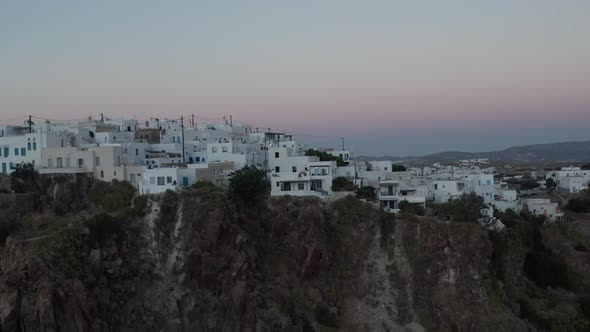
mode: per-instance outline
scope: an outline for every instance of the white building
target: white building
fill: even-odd
[[[14,136],[0,136],[0,169],[2,173],[7,174],[11,173],[15,165],[19,164],[30,163],[38,170],[41,160],[41,150],[44,148],[67,148],[75,145],[75,137],[72,133],[63,132],[40,132],[26,133],[22,135]]]
[[[563,217],[563,213],[559,211],[558,203],[552,202],[548,199],[541,199],[538,198],[534,199],[523,199],[522,202],[523,209],[536,216],[545,216],[549,222],[553,222],[559,220]]]
[[[405,201],[411,204],[417,204],[425,207],[427,195],[427,187],[424,185],[413,185],[408,182],[410,181],[398,180],[384,180],[379,185],[378,196],[381,207],[387,212],[395,213],[399,212],[399,203]]]
[[[589,188],[590,182],[590,170],[583,170],[579,167],[573,167],[562,167],[560,171],[548,172],[546,175],[546,179],[550,178],[554,180],[558,188],[564,189],[571,193],[575,193]]]

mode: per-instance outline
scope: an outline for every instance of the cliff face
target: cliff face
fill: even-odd
[[[469,331],[527,330],[529,325],[518,318],[506,300],[504,291],[492,274],[493,247],[486,230],[474,224],[447,224],[416,217],[403,215],[395,219],[368,204],[349,198],[330,203],[308,198],[279,198],[251,206],[235,205],[218,189],[203,187],[151,198],[140,213],[123,209],[114,222],[108,216],[88,217],[79,228],[73,220],[64,229],[77,232],[49,234],[44,238],[27,238],[26,232],[13,234],[3,247],[0,259],[0,331],[320,331],[343,330],[390,331],[424,330]],[[75,213],[92,215],[92,211],[84,210]],[[71,248],[80,255],[70,256]]]

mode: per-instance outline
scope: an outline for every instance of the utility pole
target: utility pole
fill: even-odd
[[[101,117],[101,122],[104,122],[104,114],[102,113],[100,113]]]
[[[345,148],[344,141],[344,137],[341,137],[342,145],[342,149],[344,152]]]
[[[230,127],[233,127],[233,124],[232,115],[230,115]]]
[[[29,133],[32,133],[32,117],[30,114],[29,117],[28,123],[29,129]]]
[[[192,122],[192,126],[194,129],[195,124],[194,117],[194,113],[192,113],[192,120],[191,118]]]
[[[185,163],[185,150],[184,133],[183,116],[181,116],[181,125],[182,147],[182,151],[183,163]]]

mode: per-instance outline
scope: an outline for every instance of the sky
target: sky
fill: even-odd
[[[0,0],[0,123],[20,121],[28,114],[55,120],[80,119],[103,112],[106,116],[147,118],[153,116],[174,118],[194,113],[199,122],[231,114],[235,121],[292,133],[305,143],[340,146],[340,136],[345,137],[345,146],[359,155],[419,155],[447,150],[486,151],[527,144],[590,139],[590,0],[400,1],[357,0],[289,1],[254,0],[170,1],[137,0],[65,1]]]

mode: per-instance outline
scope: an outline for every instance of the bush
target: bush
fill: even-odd
[[[567,204],[567,209],[573,212],[580,213],[590,213],[590,190],[584,190],[578,197],[570,199]]]
[[[469,194],[464,194],[458,199],[451,200],[447,203],[442,204],[440,207],[440,213],[454,221],[459,222],[477,222],[477,219],[481,217],[481,210],[484,205],[484,199],[473,192]]]
[[[319,157],[320,161],[336,161],[338,167],[344,166],[348,166],[348,162],[346,162],[339,156],[334,156],[324,151],[313,149],[307,149],[305,153],[306,156],[315,156]]]
[[[37,246],[35,250],[36,254],[49,265],[64,273],[67,277],[80,277],[86,273],[87,264],[87,257],[89,252],[88,241],[88,234],[84,229],[77,227],[68,227],[55,235],[46,239]]]
[[[89,229],[90,233],[88,237],[89,242],[92,246],[97,247],[101,245],[104,245],[107,240],[113,236],[117,236],[119,240],[123,238],[124,234],[124,229],[122,220],[117,220],[113,217],[105,213],[102,213],[95,216],[89,220],[85,224]]]
[[[333,312],[325,305],[321,304],[316,307],[315,312],[315,317],[318,323],[325,326],[333,328],[339,328],[339,320],[337,314]]]
[[[405,166],[397,164],[393,164],[392,167],[392,172],[403,172],[407,170],[407,168]]]
[[[424,216],[426,212],[424,206],[421,204],[413,204],[408,202],[408,201],[403,200],[399,202],[398,206],[400,210],[400,211],[409,213],[421,216]]]
[[[344,177],[337,177],[332,180],[332,191],[342,191],[346,185],[349,181]]]
[[[241,169],[233,172],[229,179],[229,193],[235,198],[244,202],[254,202],[263,198],[268,195],[269,187],[265,172],[253,166],[246,166]]]
[[[24,164],[16,164],[12,173],[11,174],[11,187],[14,192],[18,193],[22,193],[35,191],[39,191],[38,178],[38,174],[35,170],[33,165],[29,163]]]
[[[4,220],[0,220],[0,245],[3,245],[7,237],[11,234],[19,229],[19,225],[18,223],[13,221],[14,220],[2,219]]]
[[[514,210],[510,209],[506,209],[504,212],[498,211],[494,211],[494,216],[500,220],[506,227],[511,228],[515,226],[517,222],[522,221],[522,220],[521,216],[517,214]]]
[[[128,181],[122,181],[114,180],[110,182],[97,181],[90,192],[89,197],[90,201],[108,211],[117,211],[123,208],[131,205],[131,201],[135,193],[135,189]]]
[[[376,197],[376,189],[370,186],[363,186],[356,191],[356,197],[360,199],[365,199],[369,201],[374,201]]]
[[[141,196],[136,196],[133,200],[133,207],[137,216],[143,216],[147,213],[148,201],[148,196],[146,195],[139,195]]]

